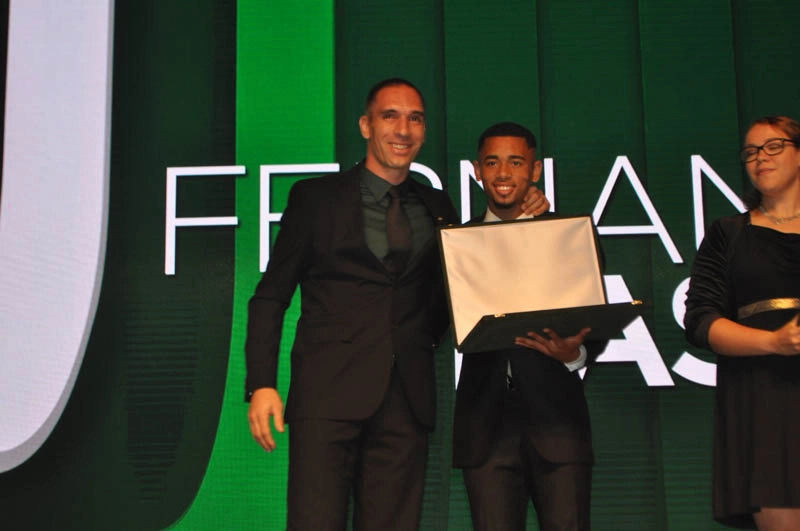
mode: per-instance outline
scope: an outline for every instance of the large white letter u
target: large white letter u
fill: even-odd
[[[10,2],[2,189],[0,205],[0,473],[15,467],[31,457],[48,437],[64,409],[79,370],[95,314],[102,276],[105,251],[109,162],[113,1],[58,2],[30,0]]]

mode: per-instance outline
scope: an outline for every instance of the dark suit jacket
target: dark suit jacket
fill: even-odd
[[[554,463],[580,462],[593,463],[593,456],[589,415],[582,382],[577,372],[570,372],[563,363],[535,350],[518,347],[502,350],[464,355],[456,396],[454,427],[454,466],[459,467],[477,466],[486,460],[495,436],[501,432],[502,409],[507,391],[507,361],[510,360],[515,390],[524,409],[525,432],[530,434],[531,443],[544,458]],[[607,341],[586,341],[588,366],[606,347]],[[469,222],[483,221],[483,215]]]
[[[360,172],[357,166],[345,172],[295,183],[290,193],[270,262],[250,301],[246,348],[247,371],[246,388],[248,394],[260,387],[276,387],[279,346],[284,313],[298,284],[301,291],[301,311],[292,352],[292,373],[286,408],[287,421],[304,418],[359,420],[374,414],[387,390],[394,363],[413,411],[422,424],[432,429],[435,417],[435,385],[433,351],[448,323],[438,247],[434,237],[412,256],[404,273],[396,279],[366,245],[360,191]],[[427,208],[435,224],[457,223],[457,214],[445,193],[409,179],[410,185]]]

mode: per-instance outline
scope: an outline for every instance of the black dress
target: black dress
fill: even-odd
[[[800,507],[800,356],[769,356],[735,357],[718,355],[714,434],[713,487],[713,516],[719,522],[739,527],[753,527],[752,512],[761,507]],[[800,235],[782,233],[768,228],[749,225],[749,214],[720,219],[713,224],[697,254],[686,304],[687,310],[685,321],[687,336],[693,344],[708,348],[708,327],[719,317],[725,317],[751,327],[773,330],[783,325],[798,313],[800,304]],[[774,300],[771,304],[752,305],[764,300]]]

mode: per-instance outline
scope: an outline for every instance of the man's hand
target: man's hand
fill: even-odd
[[[534,186],[530,186],[523,202],[522,207],[525,214],[537,216],[541,215],[547,212],[550,206],[550,204],[547,198],[542,191]]]
[[[251,432],[255,440],[266,450],[270,453],[277,447],[270,428],[270,417],[274,417],[274,425],[276,430],[281,433],[285,431],[283,412],[283,403],[276,389],[272,388],[260,388],[255,391],[251,397],[248,416]]]
[[[573,336],[565,338],[561,338],[555,331],[548,329],[543,330],[549,337],[543,336],[535,332],[528,332],[526,337],[515,337],[515,344],[539,351],[560,361],[565,364],[575,361],[580,355],[579,347],[584,341],[585,336],[592,330],[589,328],[584,328],[577,334]]]

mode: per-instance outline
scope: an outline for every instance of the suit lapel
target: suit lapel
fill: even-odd
[[[343,225],[344,230],[343,239],[349,243],[360,242],[361,246],[366,247],[366,243],[364,238],[363,215],[361,204],[360,189],[359,165],[340,175],[341,185],[336,188],[337,198],[331,203],[336,206],[336,210],[333,215],[338,216]]]
[[[414,180],[409,178],[410,185],[424,204],[430,214],[434,224],[435,231],[441,226],[448,224],[447,213],[443,209],[442,201],[437,198],[434,194],[433,189]]]
[[[441,200],[437,196],[433,189],[414,180],[409,177],[409,185],[420,199],[428,211],[433,222],[433,233],[431,238],[412,256],[404,273],[406,274],[417,266],[421,260],[432,248],[438,245],[438,228],[448,224],[448,212],[445,211]]]

